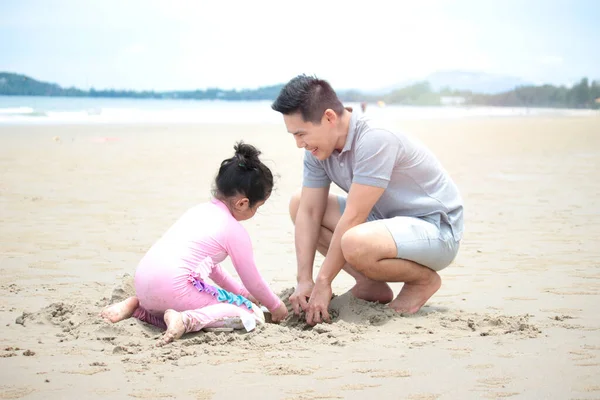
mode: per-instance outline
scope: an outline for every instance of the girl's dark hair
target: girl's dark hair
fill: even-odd
[[[233,157],[222,161],[218,174],[215,181],[216,185],[216,190],[214,194],[217,197],[231,197],[240,194],[248,198],[250,207],[254,206],[257,202],[265,200],[271,193],[273,186],[273,176],[269,168],[259,160],[259,155],[262,153],[255,147],[242,141],[238,141],[234,147],[235,153]]]

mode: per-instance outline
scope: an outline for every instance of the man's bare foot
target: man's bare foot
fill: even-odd
[[[166,332],[158,343],[158,346],[162,346],[172,342],[182,337],[185,332],[185,328],[182,317],[181,313],[171,309],[165,311],[164,318],[165,323],[167,326],[167,330]]]
[[[108,322],[115,323],[120,321],[131,317],[136,309],[138,308],[139,304],[137,297],[130,297],[125,300],[107,307],[102,311],[100,315],[104,320]]]
[[[380,282],[369,280],[357,281],[356,285],[351,289],[351,293],[357,298],[371,302],[378,302],[384,304],[389,303],[393,298],[393,292],[389,285],[385,282]]]
[[[432,271],[433,273],[428,280],[422,283],[413,283],[409,284],[405,283],[399,294],[388,306],[400,313],[412,314],[416,313],[438,290],[441,286],[441,278],[436,272]]]

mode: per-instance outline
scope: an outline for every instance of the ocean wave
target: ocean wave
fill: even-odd
[[[34,109],[30,107],[10,107],[6,108],[0,108],[0,116],[30,116],[34,117],[39,116],[48,116],[45,112]]]

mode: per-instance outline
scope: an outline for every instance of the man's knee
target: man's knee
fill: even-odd
[[[375,261],[376,261],[370,248],[369,241],[369,237],[363,230],[358,227],[354,227],[346,232],[342,237],[341,242],[341,247],[344,259],[358,271],[364,273],[364,270]]]
[[[368,222],[356,226],[348,230],[342,237],[341,244],[342,252],[346,261],[356,270],[371,279],[377,279],[372,275],[373,271],[373,266],[381,260],[396,258],[397,254],[396,243],[385,226],[379,222]]]
[[[289,212],[293,223],[295,223],[296,216],[299,208],[300,202],[301,193],[301,189],[295,192],[290,199],[289,206]]]

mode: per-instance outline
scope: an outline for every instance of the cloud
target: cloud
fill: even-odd
[[[122,53],[133,55],[138,55],[146,52],[147,51],[147,47],[143,44],[139,43],[133,43],[125,48]]]
[[[0,70],[13,70],[67,86],[73,85],[163,90],[190,89],[211,87],[248,88],[284,82],[302,71],[328,79],[337,88],[374,88],[423,77],[440,70],[484,71],[552,81],[589,73],[598,62],[598,56],[589,52],[593,35],[580,35],[586,28],[585,19],[570,13],[565,23],[581,27],[573,30],[569,39],[555,29],[553,14],[540,19],[535,7],[528,6],[523,14],[516,13],[522,8],[517,0],[500,3],[491,8],[471,0],[429,0],[425,2],[372,0],[355,5],[347,3],[306,0],[301,4],[268,0],[260,1],[261,6],[242,0],[219,2],[143,0],[84,2],[73,0],[54,0],[51,6],[39,0],[34,8],[16,0],[0,0]],[[520,17],[516,22],[507,16]]]

